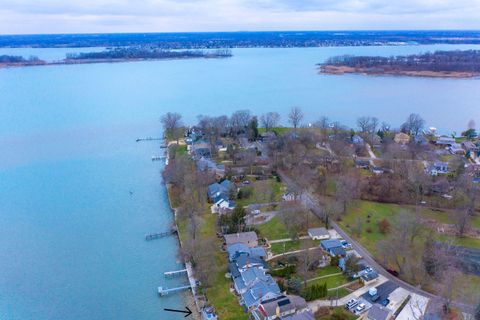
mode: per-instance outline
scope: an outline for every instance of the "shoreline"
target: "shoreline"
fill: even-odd
[[[201,311],[194,293],[194,289],[192,288],[186,292],[181,294],[182,299],[185,305],[192,311],[191,318],[197,320],[201,320]],[[176,233],[176,237],[178,241],[178,247],[177,254],[181,253],[182,245],[183,247],[177,220],[177,209],[172,207],[172,200],[170,196],[170,185],[164,182],[166,189],[169,206],[173,214],[173,220],[174,226],[177,231]],[[168,161],[170,151],[169,147],[167,147],[166,158]],[[183,262],[188,269],[184,260]]]
[[[382,71],[384,72],[376,71],[372,71],[367,68],[359,68],[346,66],[326,65],[320,65],[319,70],[319,74],[341,75],[348,74],[357,74],[369,76],[399,76],[431,78],[442,78],[465,79],[469,79],[479,77],[480,73],[469,72],[465,72],[433,71],[416,71],[402,70]]]
[[[135,62],[156,61],[166,61],[181,60],[204,59],[215,59],[230,58],[230,56],[203,56],[201,57],[181,57],[173,58],[175,57],[165,58],[133,58],[111,59],[95,59],[73,60],[52,61],[50,62],[43,61],[36,63],[30,63],[26,62],[22,63],[0,63],[0,69],[16,68],[33,67],[54,66],[69,65],[102,64]]]

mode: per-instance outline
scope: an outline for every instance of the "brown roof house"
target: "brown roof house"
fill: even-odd
[[[409,143],[410,141],[410,136],[408,134],[401,132],[400,132],[395,135],[394,140],[397,144],[401,144],[404,145]]]
[[[246,245],[251,248],[259,246],[258,245],[258,238],[256,233],[252,231],[250,232],[236,233],[232,234],[228,234],[224,235],[225,243],[227,247],[233,244],[238,243],[242,243]]]

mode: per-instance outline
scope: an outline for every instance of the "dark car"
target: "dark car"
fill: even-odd
[[[383,300],[380,302],[380,306],[381,305],[385,307],[390,303],[390,300],[387,298]]]

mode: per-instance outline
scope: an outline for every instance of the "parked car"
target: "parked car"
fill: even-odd
[[[345,240],[342,240],[341,242],[342,246],[344,249],[350,248],[353,246]]]
[[[354,312],[355,308],[359,305],[360,302],[356,300],[353,303],[352,302],[348,308],[351,312]]]
[[[258,215],[262,212],[260,210],[256,209],[257,210],[252,210],[252,214],[254,215]]]
[[[345,305],[346,310],[347,309],[351,309],[351,308],[356,301],[357,303],[357,300],[353,299],[349,300]]]
[[[359,314],[362,313],[362,312],[366,307],[365,303],[362,303],[358,305],[355,309],[355,313]]]
[[[384,299],[380,302],[380,306],[381,305],[385,307],[390,303],[390,300],[387,298],[385,299]]]

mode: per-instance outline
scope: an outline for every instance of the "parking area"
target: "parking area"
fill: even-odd
[[[353,299],[348,302],[345,306],[346,309],[356,315],[360,315],[368,311],[372,306],[372,304],[368,301],[363,298],[358,298],[360,299]]]
[[[368,292],[364,293],[361,297],[366,300],[372,303],[374,302],[379,303],[383,301],[388,298],[390,301],[387,306],[391,305],[392,301],[391,297],[389,296],[400,287],[391,281],[388,281],[384,283],[375,287],[377,290],[378,299],[375,300],[377,301],[372,301],[371,298],[370,294]]]

